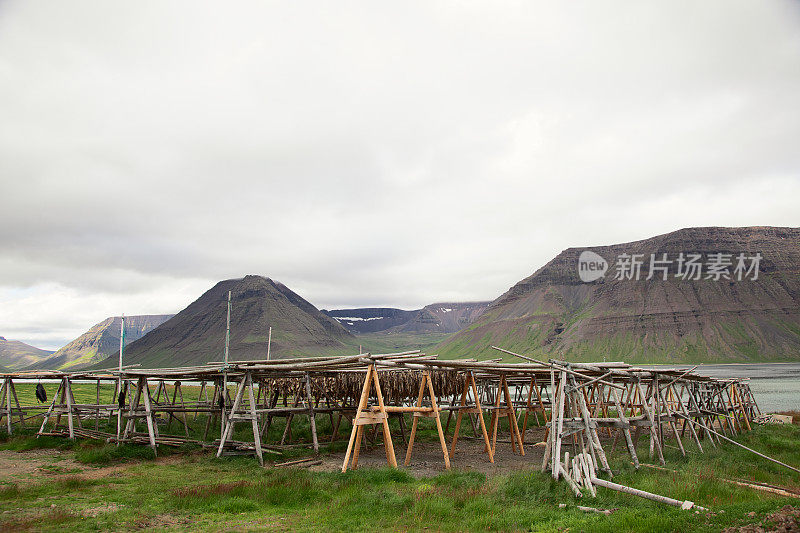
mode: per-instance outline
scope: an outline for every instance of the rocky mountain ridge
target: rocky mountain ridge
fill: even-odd
[[[387,333],[409,333],[413,334],[434,333],[455,333],[472,323],[486,308],[489,302],[445,302],[430,304],[418,310],[405,310],[393,308],[361,308],[330,310],[322,310],[329,316],[335,319],[352,333],[357,334],[386,332]]]
[[[442,344],[441,353],[451,357],[462,355],[497,356],[488,346],[494,344],[531,353],[583,360],[621,359],[641,362],[700,361],[739,362],[773,360],[796,360],[800,358],[800,228],[749,227],[745,228],[712,228],[687,228],[640,241],[609,246],[567,249],[495,300],[475,323]],[[607,271],[590,283],[582,280],[579,261],[590,253],[600,257]]]

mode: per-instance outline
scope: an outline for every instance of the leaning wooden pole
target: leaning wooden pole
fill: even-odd
[[[725,436],[709,428],[700,422],[696,422],[676,412],[675,414],[687,420],[722,439],[753,453],[758,456],[790,469],[796,472],[800,473],[800,469],[787,464],[756,451]]]
[[[595,485],[637,496],[680,508],[686,510],[692,509],[707,510],[706,508],[699,506],[688,500],[682,501],[641,490],[608,481],[594,477],[590,481]]]

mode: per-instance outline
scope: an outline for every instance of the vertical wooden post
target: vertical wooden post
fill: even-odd
[[[175,389],[178,393],[180,398],[180,402],[182,410],[182,418],[185,430],[185,434],[188,439],[189,433],[188,421],[184,399],[184,397],[182,393],[182,389],[180,381],[175,381]],[[173,399],[173,404],[175,403]]]
[[[525,454],[517,422],[516,413],[511,398],[507,382],[506,376],[502,374],[501,381],[506,404],[506,409],[509,422],[509,427],[512,444],[512,450],[516,451],[518,446],[520,455],[524,456]]]
[[[381,423],[383,429],[384,443],[387,461],[392,467],[397,468],[397,464],[391,435],[388,423],[388,415],[382,394],[377,370],[374,364],[369,364],[367,371],[361,397],[353,422],[350,439],[341,472],[346,472],[350,461],[351,453],[353,454],[352,467],[357,468],[358,455],[363,434],[363,425]],[[378,405],[378,412],[374,414],[365,411],[368,402],[369,392],[374,384]]]
[[[677,406],[688,419],[689,413],[681,398],[681,396],[676,390],[674,384],[670,384],[670,388],[676,401]],[[691,434],[698,447],[700,453],[703,453],[703,449],[700,440],[696,431],[693,424],[688,422],[688,420],[684,419],[684,428],[688,426]]]
[[[445,465],[446,469],[450,469],[450,457],[448,452],[440,417],[440,413],[429,370],[424,370],[421,376],[419,393],[416,407],[421,410],[413,412],[412,431],[405,457],[404,466],[409,464],[413,448],[413,441],[419,417],[426,416],[434,418],[441,447],[443,452]],[[423,411],[424,407],[422,402],[426,385],[431,401],[431,409],[430,413]]]
[[[73,403],[73,397],[70,380],[68,377],[65,377],[66,391],[66,399],[68,412],[67,413],[68,422],[69,438],[74,440],[75,436],[74,434]]]
[[[10,380],[9,382],[14,402],[16,406],[19,420],[20,420],[20,427],[24,426],[24,422],[25,420],[23,410],[19,401],[17,395],[15,387],[13,380]]]
[[[246,374],[249,400],[249,407],[253,433],[255,450],[260,464],[262,467],[264,465],[263,454],[260,437],[260,432],[257,411],[257,402],[254,398],[252,376],[248,373]]]
[[[140,381],[143,385],[140,389],[144,396],[145,416],[148,429],[148,434],[151,448],[153,449],[155,455],[157,452],[157,445],[156,441],[157,433],[157,428],[154,422],[148,382],[146,377],[140,377]]]
[[[419,418],[416,416],[412,416],[412,426],[405,458],[404,463],[404,467],[409,464],[414,444]],[[424,373],[420,381],[416,407],[422,407],[422,403],[424,395],[425,385],[425,377]]]
[[[206,387],[206,381],[204,378],[201,382],[201,387],[198,396],[198,402],[197,400],[198,407],[203,401],[203,396],[205,392],[205,402],[208,402],[208,397]],[[198,418],[200,411],[196,410],[193,419],[194,421]],[[209,412],[208,416],[210,417],[211,415]]]
[[[388,422],[388,415],[386,411],[380,385],[377,371],[373,371],[373,379],[380,411],[384,416],[382,422],[384,439],[384,443],[386,451],[387,460],[393,468],[397,468],[397,463],[394,450],[393,443]]]
[[[126,427],[123,433],[123,440],[125,440],[134,433],[136,428],[135,421],[136,412],[139,406],[141,399],[143,384],[143,378],[140,377],[137,381],[137,385],[136,394],[129,404],[128,420],[126,424]]]
[[[229,416],[226,416],[226,422],[221,435],[220,444],[216,455],[220,458],[225,444],[232,431],[232,429],[235,419],[235,414],[238,409],[246,387],[247,374],[245,374],[238,386],[236,395]]]
[[[566,379],[567,375],[565,371],[560,371],[560,381],[558,399],[557,425],[554,431],[554,446],[552,452],[552,475],[557,480],[560,474],[560,469],[561,445],[563,426],[563,418],[565,407],[565,393]]]
[[[591,425],[591,417],[583,395],[582,390],[577,388],[577,383],[573,375],[571,378],[573,385],[573,392],[577,397],[577,401],[578,407],[582,415],[584,422],[586,436],[590,443],[591,447],[597,455],[604,470],[608,473],[610,477],[614,477],[611,469],[601,445],[597,432]]]
[[[642,399],[642,407],[650,423],[650,437],[655,441],[654,446],[658,454],[661,465],[665,465],[665,461],[662,452],[660,442],[658,439],[658,433],[655,421],[653,415],[647,405],[644,393],[641,387],[641,383],[637,381],[636,383],[636,387]]]
[[[100,408],[100,383],[101,385],[100,379],[97,379],[96,396],[96,406],[95,427],[95,431],[99,430]]]
[[[12,435],[11,428],[11,387],[8,385],[12,378],[7,378],[3,380],[3,388],[1,396],[6,403],[6,428],[9,435]]]
[[[660,389],[657,388],[658,399],[664,407],[665,412],[669,418],[669,424],[672,430],[675,435],[679,448],[681,452],[684,457],[686,456],[686,452],[683,445],[681,438],[676,426],[675,421],[675,417],[668,404],[664,397],[665,396]],[[663,433],[662,435],[662,444],[663,442]]]
[[[359,402],[353,421],[351,433],[342,468],[342,473],[346,472],[354,444],[357,438],[360,445],[361,433],[360,429],[362,427],[356,423],[363,410],[366,408],[370,389],[371,387],[371,379],[374,369],[374,365],[369,365],[366,374],[364,384]]]
[[[617,390],[612,387],[610,387],[614,400],[615,405],[618,415],[618,417],[623,424],[622,430],[625,438],[628,449],[634,463],[635,468],[638,470],[639,466],[640,466],[637,454],[631,436],[629,422],[622,407]]]
[[[304,375],[305,384],[304,385],[306,401],[309,412],[310,425],[312,434],[313,448],[315,453],[319,453],[319,447],[316,424],[314,407],[310,384],[310,376],[307,371]]]

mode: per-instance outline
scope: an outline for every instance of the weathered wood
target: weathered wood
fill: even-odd
[[[414,444],[418,422],[418,418],[414,417],[412,421],[412,426],[405,458],[404,463],[404,467],[409,465]],[[424,375],[419,384],[419,389],[416,404],[417,407],[422,407],[422,403],[425,389],[425,378]]]
[[[699,506],[688,500],[682,501],[641,490],[593,477],[591,481],[595,485],[637,496],[680,508],[686,510],[692,509],[707,510],[706,508]]]
[[[752,449],[709,428],[700,423],[687,418],[691,423],[696,424],[704,428],[705,430],[715,434],[720,438],[740,447],[756,455],[794,471],[800,473],[800,469],[787,464]]]
[[[582,506],[576,505],[575,508],[584,512],[589,512],[602,514],[606,515],[610,515],[613,511],[608,509],[600,509],[592,507]],[[569,505],[562,503],[559,504],[559,508],[567,508]]]
[[[552,452],[553,464],[552,468],[553,478],[558,479],[560,471],[558,466],[560,461],[563,424],[563,419],[565,407],[565,392],[567,373],[561,370],[560,375],[560,382],[558,396],[558,411],[556,421],[557,419],[557,425],[554,432],[555,436],[555,443]]]
[[[232,431],[233,426],[235,422],[233,416],[237,411],[246,387],[247,374],[241,379],[241,380],[238,386],[235,398],[230,412],[230,416],[225,416],[226,422],[221,435],[219,447],[217,453],[217,457],[221,456],[225,443]]]
[[[256,412],[257,401],[254,397],[252,377],[248,372],[246,375],[246,384],[248,392],[249,406],[250,416],[252,427],[254,442],[255,452],[261,466],[264,466],[263,452],[260,437],[259,418]]]
[[[156,438],[158,437],[157,428],[154,421],[147,378],[141,378],[144,394],[143,394],[148,431],[150,441],[150,445],[154,452],[157,453],[157,445]]]
[[[665,463],[660,443],[658,439],[658,432],[655,426],[655,421],[652,413],[648,408],[644,393],[641,387],[641,383],[637,381],[636,387],[642,399],[641,405],[651,425],[650,432],[650,438],[654,440],[654,446],[658,453],[659,460],[662,465]]]
[[[430,373],[426,370],[424,373],[424,378],[427,383],[427,387],[430,395],[433,412],[435,416],[435,423],[436,425],[440,443],[442,450],[446,469],[450,470],[450,463],[449,456],[440,418],[440,413],[438,408],[436,395],[434,391],[432,382],[430,378]]]
[[[319,447],[316,424],[316,415],[314,411],[312,395],[310,385],[310,378],[308,373],[304,373],[304,381],[305,401],[309,410],[309,415],[313,444],[315,453],[319,453]]]
[[[636,469],[639,469],[639,460],[631,436],[629,427],[627,425],[620,428],[619,430],[623,432],[628,450],[634,463]],[[618,416],[623,423],[628,424],[628,421],[616,390],[612,389],[611,391],[613,395],[616,411],[617,409]]]

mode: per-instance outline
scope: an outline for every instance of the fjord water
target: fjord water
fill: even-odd
[[[800,410],[800,363],[764,363],[760,364],[702,364],[694,372],[698,374],[718,378],[750,378],[750,387],[762,412],[774,412],[792,410]],[[660,365],[651,365],[655,368],[663,367]],[[686,365],[686,370],[694,365]],[[676,368],[672,364],[669,368]]]

